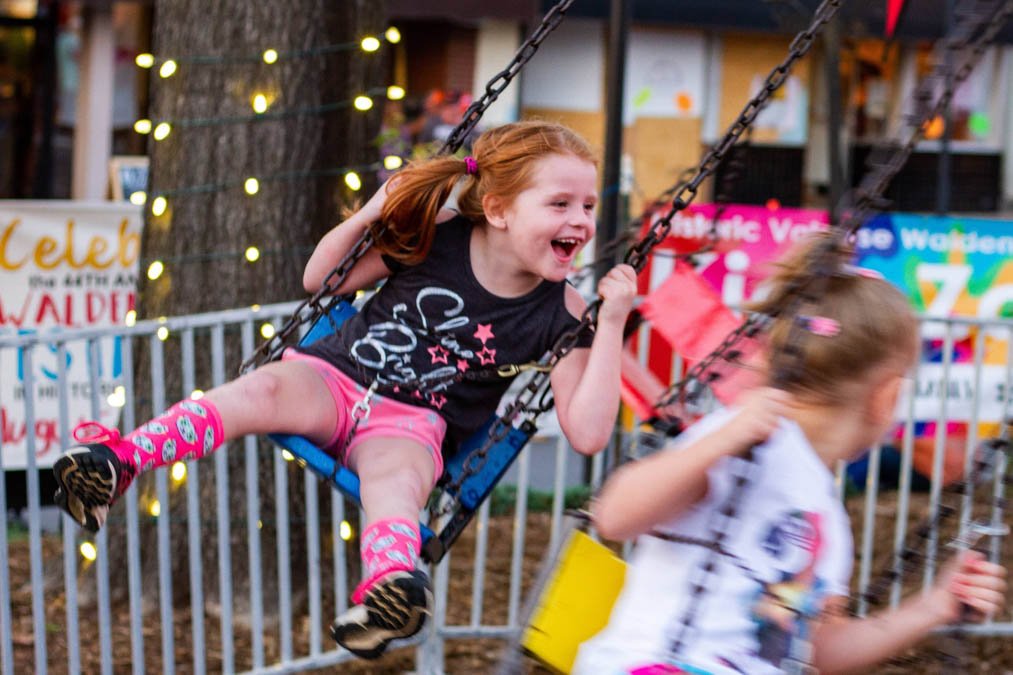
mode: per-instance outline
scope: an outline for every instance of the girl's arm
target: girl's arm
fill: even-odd
[[[751,392],[744,397],[742,409],[726,423],[677,450],[662,451],[622,466],[613,473],[592,505],[593,521],[602,537],[612,540],[631,539],[675,518],[706,495],[708,487],[708,471],[714,463],[724,456],[738,454],[757,443],[763,442],[777,428],[788,395],[779,390],[766,388]]]
[[[813,665],[822,673],[866,672],[870,667],[910,648],[936,628],[960,620],[963,604],[970,608],[970,619],[990,616],[1003,607],[1006,587],[1004,567],[987,562],[980,553],[968,552],[947,567],[932,591],[908,599],[896,608],[865,618],[843,619],[846,599],[838,597],[828,603],[828,618],[817,627],[813,638],[814,654]]]
[[[552,372],[551,381],[560,426],[570,443],[578,453],[589,455],[594,454],[606,446],[616,422],[620,398],[620,370],[624,324],[636,292],[636,274],[629,265],[618,265],[599,281],[598,291],[603,300],[599,310],[593,339],[590,349],[575,349],[557,364]],[[571,314],[579,316],[583,313],[584,303],[575,289],[567,285],[566,304]]]
[[[320,289],[327,277],[345,255],[363,235],[371,222],[379,220],[382,206],[387,194],[389,181],[382,185],[364,206],[326,234],[316,246],[304,270],[303,282],[305,290],[310,293],[314,293]],[[380,252],[373,247],[364,256],[356,262],[346,279],[335,291],[339,294],[352,292],[372,285],[390,274],[390,270],[382,260]]]

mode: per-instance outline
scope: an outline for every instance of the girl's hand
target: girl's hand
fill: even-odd
[[[740,410],[727,425],[727,432],[733,435],[736,446],[745,449],[766,441],[778,426],[780,417],[783,417],[791,400],[791,395],[782,390],[769,387],[763,387],[747,393],[742,397]]]
[[[636,292],[636,273],[630,264],[620,264],[613,268],[599,281],[597,291],[603,301],[598,313],[598,321],[625,322],[632,307]]]
[[[964,552],[945,566],[931,595],[934,611],[938,612],[941,623],[951,623],[963,620],[981,621],[995,615],[1005,605],[1006,578],[1006,569],[1000,565],[988,562],[983,554],[973,550]],[[964,606],[970,611],[964,614]]]

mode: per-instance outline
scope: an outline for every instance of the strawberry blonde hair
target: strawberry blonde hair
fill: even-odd
[[[814,401],[831,404],[847,403],[857,390],[850,385],[861,382],[874,371],[892,367],[905,372],[918,355],[919,326],[907,297],[888,281],[844,264],[851,256],[851,247],[830,241],[830,233],[819,233],[803,242],[777,263],[777,271],[769,281],[769,292],[765,298],[749,305],[749,309],[773,316],[773,324],[767,335],[769,353],[776,355],[788,353],[788,358],[799,363],[784,383],[787,390]],[[838,271],[807,287],[801,285],[810,273],[813,256],[826,251]],[[823,335],[797,327],[801,317],[829,319],[840,328],[835,335]],[[792,314],[781,311],[790,294],[801,297]]]
[[[597,165],[596,158],[588,143],[576,133],[562,125],[541,121],[525,121],[503,125],[486,131],[474,142],[473,155],[478,171],[468,174],[466,160],[447,156],[412,162],[391,181],[379,222],[371,227],[375,245],[379,250],[405,264],[417,264],[427,256],[434,237],[438,212],[458,182],[462,181],[457,208],[464,217],[476,223],[485,223],[482,201],[486,195],[498,197],[509,203],[521,192],[531,186],[534,163],[550,154],[570,155]]]

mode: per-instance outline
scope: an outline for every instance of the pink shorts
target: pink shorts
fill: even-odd
[[[377,437],[404,438],[415,442],[428,449],[435,465],[434,485],[443,473],[442,442],[446,432],[446,421],[439,415],[430,409],[405,403],[377,394],[372,397],[370,416],[359,424],[347,448],[341,447],[352,425],[351,409],[364,397],[366,389],[323,359],[296,351],[292,349],[286,349],[281,359],[303,361],[314,368],[328,386],[338,412],[338,420],[334,433],[322,449],[337,458],[347,458],[354,447],[366,440]]]

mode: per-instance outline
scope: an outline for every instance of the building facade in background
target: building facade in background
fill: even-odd
[[[147,138],[132,131],[133,121],[146,115],[148,72],[133,65],[135,55],[150,48],[151,3],[132,1],[0,0],[0,198],[104,198],[113,193],[94,182],[94,169],[116,155],[144,155]],[[792,35],[811,18],[800,11],[816,4],[731,0],[673,3],[656,0],[634,0],[623,98],[624,150],[632,211],[674,183],[682,170],[695,165],[709,144],[716,140],[773,67],[785,58]],[[829,190],[828,137],[832,131],[840,136],[848,181],[859,178],[871,146],[900,128],[918,77],[928,71],[933,37],[941,31],[939,0],[909,0],[894,40],[884,39],[885,3],[865,3],[844,15],[838,73],[842,124],[831,131],[825,49],[819,41],[757,120],[744,160],[746,171],[732,186],[731,200],[742,203],[765,203],[772,199],[789,206],[825,207]],[[387,0],[390,19],[404,37],[388,57],[390,81],[406,88],[405,102],[387,105],[388,131],[407,157],[416,141],[439,141],[488,80],[501,70],[552,3],[547,0],[492,4],[451,0]],[[574,127],[600,148],[604,143],[609,3],[602,0],[577,0],[562,24],[484,118],[486,126],[531,116],[560,120]],[[986,214],[1013,206],[1013,132],[1007,112],[1013,107],[1011,48],[1004,42],[990,49],[980,66],[956,93],[951,118],[951,210]],[[943,120],[936,121],[889,193],[899,211],[933,211]],[[104,81],[106,96],[87,96]]]

